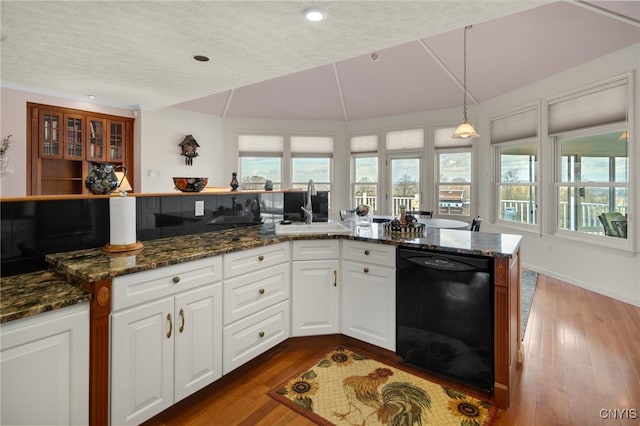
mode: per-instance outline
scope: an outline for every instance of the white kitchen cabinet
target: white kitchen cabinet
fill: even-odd
[[[226,374],[287,339],[290,333],[289,299],[267,308],[266,308],[224,327],[223,336],[223,372]]]
[[[223,256],[224,273],[223,294],[224,299],[223,320],[223,374],[226,374],[272,347],[285,340],[290,336],[290,309],[289,305],[290,289],[290,243],[281,243],[232,253]]]
[[[342,283],[342,330],[343,334],[395,352],[395,337],[396,304],[395,293],[395,246],[348,240],[343,240]]]
[[[114,279],[114,310],[111,319],[112,336],[111,353],[111,424],[138,424],[169,407],[187,396],[220,378],[222,374],[222,304],[221,257],[215,257],[125,276],[125,280]],[[153,294],[154,282],[161,297],[145,301],[141,294]],[[131,296],[115,298],[117,292]]]
[[[304,336],[340,333],[340,290],[341,290],[339,261],[340,249],[340,240],[299,240],[293,242],[292,254],[292,305],[291,310],[292,336]]]
[[[7,425],[27,424],[32,425],[50,425],[89,424],[89,401],[88,397],[89,385],[89,307],[87,302],[77,305],[52,311],[4,324],[0,328],[0,424]]]

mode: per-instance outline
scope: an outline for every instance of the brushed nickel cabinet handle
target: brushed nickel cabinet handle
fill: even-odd
[[[265,293],[265,289],[264,288],[260,288],[262,289],[259,289],[259,294],[261,294],[261,295]]]
[[[265,334],[262,330],[260,333],[259,331],[259,337],[262,338],[263,338]]]
[[[368,273],[369,272],[369,268],[364,267],[366,268],[363,269],[364,273]]]
[[[337,287],[337,270],[335,270],[333,271],[334,279],[334,284],[333,282],[334,287]]]
[[[364,253],[365,255],[369,255],[370,254],[369,250],[365,250]]]
[[[171,338],[173,326],[172,321],[172,317],[171,313],[168,313],[167,315],[167,319],[169,322],[169,330],[167,333],[167,338]]]
[[[178,283],[180,282],[180,277],[178,276],[174,276],[172,279],[173,283],[177,284]]]
[[[185,315],[184,310],[182,307],[179,312],[179,313],[181,317],[181,327],[180,325],[179,331],[181,334],[184,330],[185,322]]]
[[[262,255],[258,256],[258,260],[261,261],[265,260],[264,259],[264,257],[265,256]]]

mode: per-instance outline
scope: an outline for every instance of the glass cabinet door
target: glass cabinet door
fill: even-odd
[[[49,111],[42,111],[41,113],[39,127],[39,149],[41,157],[52,158],[62,158],[62,138],[63,114]]]
[[[110,161],[119,162],[123,161],[124,157],[125,125],[125,122],[111,121],[109,123],[109,139],[108,160]]]
[[[96,160],[101,161],[105,160],[105,129],[106,127],[104,119],[88,118],[87,141],[87,160]]]
[[[64,158],[71,159],[83,159],[83,120],[81,116],[75,115],[65,114],[65,129]]]

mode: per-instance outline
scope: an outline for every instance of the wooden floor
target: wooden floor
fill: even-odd
[[[545,276],[540,275],[524,339],[525,362],[518,371],[513,400],[508,411],[501,413],[496,425],[640,425],[640,308],[599,295]],[[147,422],[147,426],[168,425],[308,425],[312,423],[269,397],[267,391],[295,373],[316,356],[334,348],[336,344],[354,342],[343,336],[324,336],[320,337],[290,339],[257,359],[224,377],[210,386]],[[363,349],[374,350],[371,346],[360,344]]]

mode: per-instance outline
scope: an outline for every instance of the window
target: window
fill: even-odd
[[[499,180],[497,186],[498,199],[497,218],[501,220],[530,225],[537,225],[537,218],[538,180],[537,175],[538,165],[537,144],[535,140],[527,142],[504,143],[497,147],[499,168]]]
[[[378,206],[378,138],[376,134],[370,135],[360,135],[351,137],[352,175],[352,197],[353,205],[365,204],[370,206],[374,212],[377,212]]]
[[[495,173],[496,195],[496,219],[519,225],[537,226],[538,222],[538,122],[538,104],[491,119],[491,142],[495,148],[497,169]]]
[[[390,183],[391,193],[388,203],[392,215],[397,216],[400,212],[399,208],[402,204],[409,210],[421,210],[421,192],[420,181],[422,162],[424,151],[424,128],[417,128],[391,131],[386,132],[385,138],[387,151],[388,179]]]
[[[549,102],[549,132],[554,142],[556,231],[585,238],[616,237],[621,239],[609,241],[613,243],[627,239],[626,222],[631,202],[629,147],[627,128],[627,114],[629,94],[629,86],[625,77]],[[612,226],[605,218],[614,218],[624,226],[624,232],[611,232]]]
[[[435,131],[434,138],[436,169],[437,173],[436,178],[438,215],[445,216],[456,216],[471,217],[472,191],[472,154],[469,140],[450,138],[456,128],[440,128]]]
[[[576,136],[558,137],[557,142],[560,158],[559,176],[557,180],[558,228],[564,230],[605,235],[605,226],[598,217],[604,213],[619,213],[623,217],[628,213],[629,199],[629,166],[626,135],[626,130],[621,128],[614,131]]]
[[[274,189],[281,189],[282,181],[282,158],[284,147],[284,137],[275,135],[239,135],[239,167],[240,189],[245,190],[259,190],[264,189],[265,180],[272,180]]]
[[[291,149],[292,189],[306,189],[309,180],[312,179],[317,190],[326,191],[331,191],[331,186],[333,147],[333,138],[325,136],[291,136]]]

